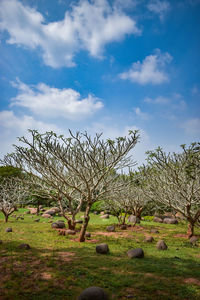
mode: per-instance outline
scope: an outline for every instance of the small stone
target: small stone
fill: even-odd
[[[190,239],[190,243],[193,244],[195,244],[198,240],[199,238],[196,236],[192,236]]]
[[[41,220],[39,219],[35,219],[34,222],[39,222]]]
[[[51,215],[46,213],[45,213],[41,215],[42,217],[47,218],[51,218]]]
[[[109,248],[107,244],[103,243],[96,246],[96,252],[102,254],[107,254],[109,252]]]
[[[24,217],[20,217],[21,220],[24,220]]]
[[[82,291],[77,300],[108,300],[108,296],[107,295],[103,289],[99,287],[93,286],[88,288],[83,291]]]
[[[6,228],[6,230],[4,231],[8,232],[12,232],[12,228]]]
[[[65,234],[71,235],[75,235],[76,233],[76,231],[75,230],[71,230],[69,229],[65,231],[67,233]]]
[[[144,241],[145,242],[153,242],[154,240],[155,239],[151,236],[149,236],[145,238]]]
[[[143,258],[144,256],[144,254],[143,249],[139,248],[135,248],[137,249],[130,249],[127,253],[128,257],[131,258]]]
[[[101,210],[100,215],[104,215],[105,213],[106,212],[102,211]]]
[[[109,232],[115,232],[115,226],[111,225],[112,226],[107,226],[106,230]]]
[[[52,223],[51,227],[54,228],[59,228],[60,229],[65,228],[65,223],[63,222],[55,222],[53,223]]]
[[[153,222],[163,223],[163,220],[162,219],[158,217],[154,217],[153,221],[155,221]]]
[[[156,229],[153,229],[153,227],[150,231],[150,233],[158,233],[160,232]]]
[[[178,224],[178,221],[174,218],[164,218],[163,223],[170,224]]]
[[[91,237],[91,233],[87,233],[86,232],[85,237],[90,238]]]
[[[128,218],[128,222],[133,224],[138,223],[139,224],[140,223],[140,219],[134,215],[130,215]]]
[[[28,245],[30,244],[23,243],[25,244],[21,244],[17,247],[20,249],[28,250],[32,248]]]
[[[158,250],[167,250],[168,247],[167,247],[166,243],[162,240],[161,240],[157,242],[156,247]]]

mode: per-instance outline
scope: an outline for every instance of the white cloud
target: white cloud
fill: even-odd
[[[139,61],[132,64],[131,68],[126,72],[124,72],[119,75],[121,79],[128,80],[133,81],[131,82],[136,82],[142,85],[149,84],[160,84],[169,80],[167,75],[164,70],[164,68],[167,64],[171,62],[172,58],[170,54],[166,53],[162,54],[159,49],[156,49],[155,54],[150,55],[145,58],[142,62]]]
[[[63,20],[54,22],[46,23],[44,16],[33,8],[24,5],[17,0],[2,0],[0,3],[0,30],[7,30],[10,36],[7,42],[11,44],[17,44],[32,49],[40,49],[45,64],[55,68],[64,66],[71,67],[75,65],[74,60],[75,53],[81,50],[87,50],[93,57],[101,57],[105,46],[108,43],[121,40],[127,34],[140,34],[141,32],[138,28],[135,21],[128,16],[120,9],[112,8],[107,0],[98,0],[90,2],[88,0],[80,1],[75,5],[73,5],[71,10],[66,12]]]
[[[200,118],[192,118],[194,119],[190,119],[181,124],[181,127],[184,129],[185,133],[191,136],[197,135],[200,136]]]
[[[167,98],[168,97],[159,96],[155,98],[154,99],[149,97],[146,97],[144,100],[144,102],[154,104],[167,104],[171,102],[171,99]]]
[[[142,112],[140,108],[139,107],[135,107],[137,108],[134,108],[134,111],[137,116],[138,117],[143,120],[147,120],[151,117],[150,116],[148,113]]]
[[[37,115],[54,118],[62,117],[67,119],[71,119],[73,120],[86,118],[102,108],[103,104],[99,99],[89,94],[87,98],[81,98],[80,94],[76,91],[72,89],[68,88],[62,89],[51,87],[43,83],[41,83],[35,86],[30,86],[25,84],[18,80],[16,83],[12,83],[14,87],[18,88],[18,94],[14,99],[13,97],[11,106],[15,105],[27,108]]]
[[[27,129],[35,129],[39,131],[40,132],[53,131],[57,133],[61,133],[60,129],[55,125],[36,120],[31,116],[27,115],[21,115],[19,116],[15,115],[13,111],[5,110],[0,112],[0,133],[1,147],[0,151],[1,157],[7,153],[13,151],[12,144],[18,144],[18,143],[17,137],[26,136],[28,135]]]
[[[147,7],[149,11],[154,13],[158,15],[161,21],[164,17],[167,12],[169,11],[170,7],[170,3],[168,1],[152,0],[147,4]]]

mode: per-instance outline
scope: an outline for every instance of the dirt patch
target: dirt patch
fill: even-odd
[[[42,273],[41,274],[41,278],[45,280],[49,280],[53,277],[52,276],[50,273],[44,272]]]
[[[176,237],[180,237],[188,239],[188,236],[185,234],[177,234],[173,236]]]
[[[87,239],[83,242],[86,243],[94,243],[95,244],[101,242],[97,239]],[[79,242],[79,239],[77,238],[75,239],[70,239],[70,240],[75,242]]]
[[[65,261],[71,261],[72,259],[73,256],[74,258],[75,253],[71,252],[57,252],[57,254],[60,260]]]
[[[199,280],[195,278],[186,278],[185,280],[184,278],[184,283],[192,284],[200,286],[200,280]]]

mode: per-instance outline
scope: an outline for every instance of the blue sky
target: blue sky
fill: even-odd
[[[52,130],[66,135],[69,128],[73,130],[86,130],[92,134],[102,131],[106,139],[126,135],[129,129],[140,129],[141,139],[133,151],[134,158],[140,163],[144,162],[146,151],[161,146],[167,151],[178,151],[180,144],[199,141],[200,131],[200,55],[200,0],[180,0],[175,1],[161,0],[82,0],[78,1],[62,0],[0,0],[0,123],[1,157],[12,150],[12,144],[17,143],[17,136],[27,135],[27,128],[37,129],[41,132]]]

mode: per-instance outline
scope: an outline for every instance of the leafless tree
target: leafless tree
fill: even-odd
[[[21,185],[21,183],[18,178],[12,177],[7,177],[0,181],[0,212],[1,210],[4,215],[5,219],[5,222],[7,222],[9,217],[16,209],[18,204],[22,202],[22,201],[25,197],[27,193],[26,189]]]
[[[84,220],[79,237],[79,241],[83,242],[85,239],[85,234],[89,219],[89,215],[90,209],[93,203],[104,197],[109,190],[114,177],[109,175],[114,171],[121,170],[122,168],[132,166],[134,162],[128,154],[131,149],[135,146],[138,140],[139,136],[137,131],[130,131],[128,137],[120,137],[114,140],[107,139],[106,141],[101,138],[103,134],[96,134],[93,139],[87,132],[82,133],[78,132],[74,134],[69,130],[69,137],[59,136],[52,132],[48,132],[41,134],[34,130],[30,130],[31,136],[31,140],[24,137],[19,139],[25,146],[15,146],[15,152],[5,157],[3,163],[15,166],[19,166],[24,170],[42,179],[47,185],[56,190],[57,195],[61,195],[57,202],[60,204],[63,197],[67,199],[69,203],[73,204],[74,196],[78,202],[77,210],[84,203],[86,207],[84,216]]]
[[[182,153],[166,154],[160,147],[154,151],[147,152],[148,156],[148,167],[143,168],[143,170],[147,179],[144,191],[152,200],[155,200],[169,207],[175,211],[181,213],[186,218],[189,223],[188,228],[188,237],[191,237],[194,233],[194,226],[200,217],[200,150],[199,143],[193,143],[187,149],[185,145],[182,145]]]
[[[141,187],[142,182],[140,181],[139,176],[132,173],[128,175],[124,175],[120,176],[117,180],[113,182],[113,186],[108,196],[108,200],[105,201],[104,205],[106,209],[111,211],[113,215],[117,217],[120,224],[125,224],[127,215],[132,213],[137,218],[141,219],[141,214],[144,207],[147,203],[150,200],[145,196]]]

